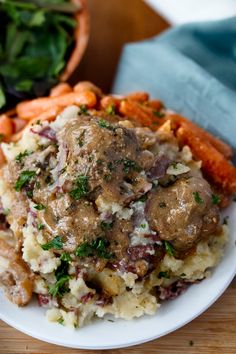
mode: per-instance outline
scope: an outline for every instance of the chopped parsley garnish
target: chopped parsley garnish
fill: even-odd
[[[22,161],[25,157],[31,155],[29,154],[33,154],[31,153],[33,152],[26,150],[22,153],[19,153],[15,158],[16,161],[20,163],[22,163]]]
[[[109,223],[104,221],[102,221],[100,225],[101,225],[101,229],[104,231],[109,230],[111,230],[113,226],[113,222]]]
[[[103,119],[101,119],[98,121],[98,125],[102,128],[105,128],[109,130],[114,131],[116,128],[111,125],[110,123]]]
[[[221,199],[219,195],[213,194],[212,195],[212,203],[216,205],[220,203],[221,201]]]
[[[79,145],[81,148],[84,144],[84,137],[86,130],[84,129],[80,134],[78,138],[77,139]]]
[[[57,321],[59,324],[64,325],[64,321],[63,317],[60,317]]]
[[[153,114],[159,118],[163,118],[165,115],[163,112],[157,111],[153,111]]]
[[[144,229],[148,226],[147,225],[146,223],[142,223],[141,225],[140,223],[140,227],[143,229]]]
[[[22,172],[21,173],[17,180],[15,184],[15,189],[17,192],[21,191],[21,190],[26,184],[30,182],[33,177],[35,177],[36,173],[35,171],[31,171],[27,170]]]
[[[38,190],[39,189],[41,188],[41,185],[39,181],[36,181],[35,186]]]
[[[198,204],[202,204],[203,203],[203,199],[201,197],[199,192],[197,191],[195,192],[193,192],[194,198],[196,203]]]
[[[43,250],[47,250],[54,249],[59,250],[63,248],[63,242],[61,236],[56,236],[54,239],[49,242],[45,244],[41,245],[41,247]]]
[[[45,225],[41,223],[40,222],[37,226],[37,229],[40,230],[44,229]]]
[[[82,106],[81,104],[79,108],[80,108],[79,114],[87,114],[88,113],[88,109],[86,105],[82,104]]]
[[[72,259],[69,253],[65,252],[60,256],[60,258],[61,260],[67,262],[71,262],[72,260]]]
[[[109,105],[106,110],[106,113],[110,115],[115,115],[116,111],[115,110],[115,105],[113,104],[111,105]]]
[[[159,271],[158,277],[159,279],[163,278],[168,279],[170,278],[169,273],[165,271],[161,271],[160,273]]]
[[[124,169],[123,169],[125,173],[129,173],[131,169],[132,170],[139,172],[141,171],[141,167],[134,161],[129,159],[125,159],[123,163],[124,165]]]
[[[165,249],[168,255],[170,256],[174,256],[174,249],[170,242],[165,240],[164,243]]]
[[[112,254],[106,250],[110,245],[109,241],[104,238],[100,237],[90,242],[92,243],[85,242],[80,245],[75,251],[75,255],[79,257],[89,257],[96,256],[99,258],[109,259],[112,258]]]
[[[142,196],[137,200],[141,202],[146,202],[147,198],[148,198],[147,194],[146,194]]]
[[[67,292],[69,291],[69,289],[67,285],[69,280],[70,280],[70,276],[68,275],[63,275],[55,284],[49,287],[49,295],[53,296],[54,297],[58,296],[61,297]]]
[[[46,209],[46,208],[43,204],[39,203],[40,204],[36,204],[34,207],[35,209],[40,211]]]
[[[84,175],[79,175],[75,182],[76,188],[74,189],[69,193],[72,198],[76,200],[78,200],[85,196],[89,193],[89,189],[88,184],[89,177]]]
[[[167,206],[165,202],[160,202],[159,205],[160,208],[165,208]]]

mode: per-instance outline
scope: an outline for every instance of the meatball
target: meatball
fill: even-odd
[[[189,176],[180,179],[170,186],[166,188],[158,187],[155,192],[150,193],[146,208],[147,218],[152,229],[158,232],[160,239],[170,241],[176,250],[183,253],[191,249],[198,241],[211,234],[216,230],[219,220],[219,211],[217,206],[212,203],[212,193],[209,185],[206,180],[200,177],[193,177]]]
[[[61,133],[59,138],[66,148],[68,153],[66,162],[68,175],[73,176],[86,175],[88,179],[88,187],[90,194],[90,199],[95,200],[100,196],[107,202],[114,202],[122,204],[131,200],[133,195],[137,193],[137,188],[138,182],[142,193],[147,189],[145,185],[147,183],[140,173],[142,169],[139,163],[142,152],[135,134],[131,129],[127,129],[121,126],[98,117],[81,116],[77,119],[69,122]]]
[[[44,231],[48,236],[48,241],[59,235],[63,236],[65,250],[70,252],[74,251],[76,247],[85,241],[90,242],[102,233],[101,222],[99,216],[92,203],[85,201],[72,202],[68,195],[64,195],[62,198],[58,198],[50,202],[47,208],[40,218],[45,227]]]

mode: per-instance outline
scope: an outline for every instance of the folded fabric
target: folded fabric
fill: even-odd
[[[236,17],[220,21],[195,23],[181,26],[167,31],[160,35],[151,39],[137,43],[128,44],[124,48],[118,68],[113,88],[113,93],[122,94],[132,91],[143,90],[147,91],[154,97],[161,98],[167,107],[187,117],[232,145],[236,151]]]

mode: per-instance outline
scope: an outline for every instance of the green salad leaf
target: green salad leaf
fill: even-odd
[[[19,99],[38,96],[45,95],[51,87],[57,83],[61,72],[65,68],[66,62],[72,50],[74,42],[73,32],[76,25],[74,14],[79,8],[68,0],[0,0],[0,17],[1,21],[0,42],[0,109],[5,106],[12,96]]]

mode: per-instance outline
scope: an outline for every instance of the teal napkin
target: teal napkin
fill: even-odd
[[[154,97],[161,99],[167,107],[187,117],[232,145],[236,150],[236,17],[224,20],[196,23],[185,25],[171,29],[152,39],[136,43],[127,44],[123,50],[113,87],[113,93],[122,94],[132,91],[142,90],[147,91]]]

